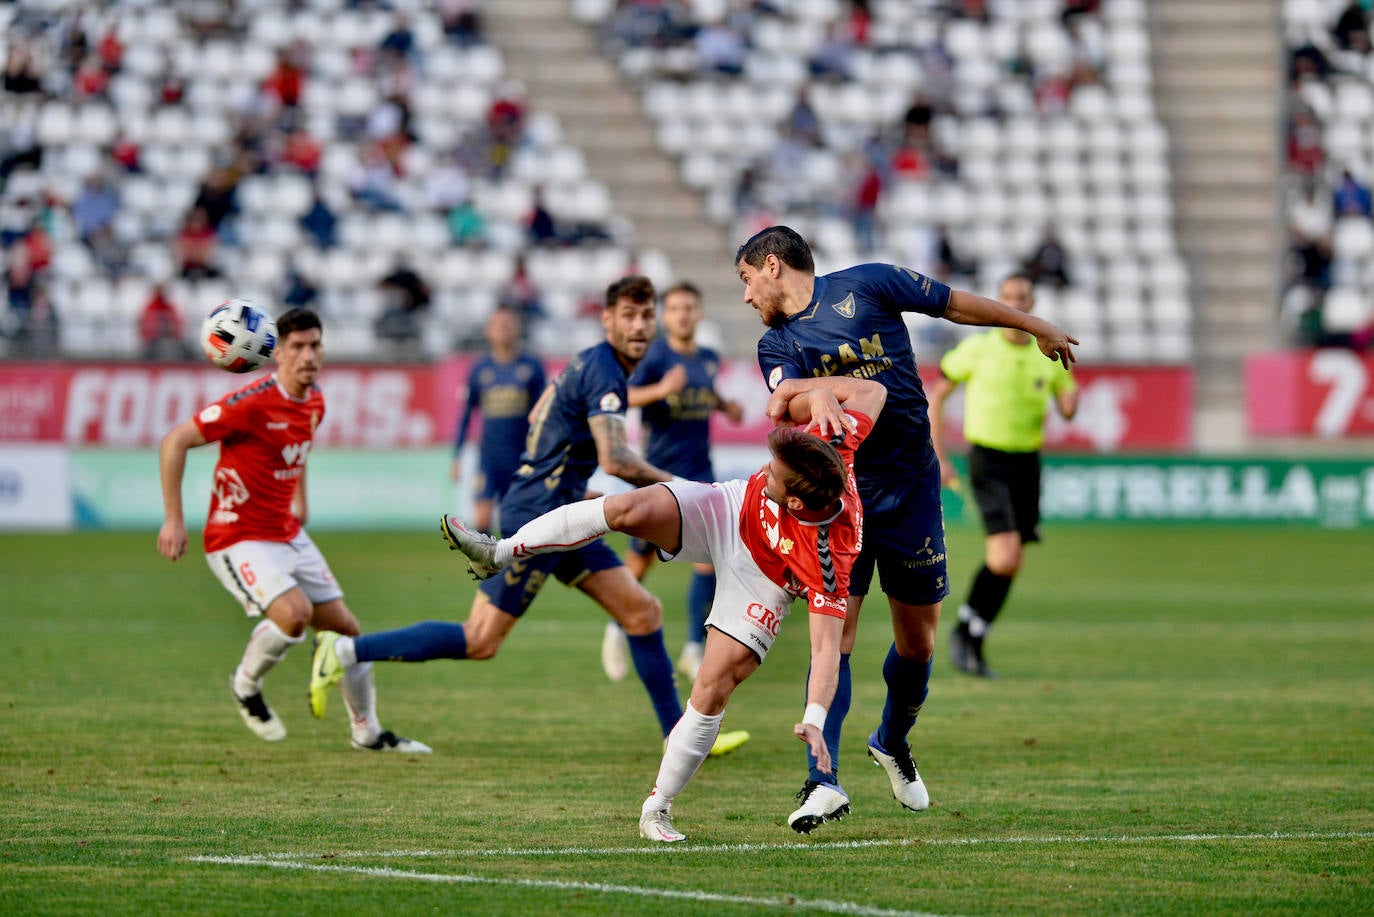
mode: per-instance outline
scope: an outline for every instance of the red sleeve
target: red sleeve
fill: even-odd
[[[244,398],[231,403],[229,395],[201,409],[194,418],[195,424],[207,442],[213,442],[222,440],[241,429],[246,412]]]

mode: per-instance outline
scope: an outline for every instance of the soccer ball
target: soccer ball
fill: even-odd
[[[205,318],[200,331],[201,346],[208,359],[220,368],[233,373],[247,373],[258,369],[270,360],[277,340],[276,322],[262,309],[247,299],[233,299],[220,304]]]

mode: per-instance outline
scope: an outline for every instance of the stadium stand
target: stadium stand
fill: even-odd
[[[144,308],[164,293],[193,335],[207,307],[233,295],[291,304],[314,303],[331,322],[330,352],[352,358],[414,358],[480,341],[481,319],[504,295],[518,293],[531,318],[532,345],[547,352],[568,353],[597,338],[599,325],[583,314],[608,281],[634,267],[664,284],[674,279],[665,253],[637,250],[631,222],[612,211],[606,187],[588,178],[582,154],[562,141],[558,120],[529,107],[518,84],[506,75],[501,52],[482,39],[480,5],[473,2],[344,4],[340,0],[89,4],[28,0],[0,6],[5,65],[0,162],[0,226],[6,291],[0,334],[9,356],[133,357],[145,352],[138,328]],[[409,289],[387,280],[409,268],[422,282]]]
[[[1282,318],[1291,341],[1307,345],[1369,346],[1374,340],[1374,241],[1370,184],[1374,173],[1374,58],[1371,54],[1370,13],[1365,5],[1345,0],[1286,0],[1282,8],[1289,61],[1285,152],[1286,194],[1285,214],[1290,240],[1290,264],[1283,293]]]
[[[1189,275],[1174,238],[1167,136],[1153,109],[1149,35],[1141,0],[988,0],[893,0],[731,4],[716,0],[670,3],[574,0],[575,17],[598,30],[602,49],[642,91],[643,111],[656,122],[659,146],[676,157],[684,180],[707,196],[709,213],[739,238],[772,221],[793,224],[814,240],[823,271],[865,259],[905,263],[962,285],[988,291],[1012,268],[1029,267],[1041,277],[1040,307],[1046,315],[1067,322],[1101,359],[1135,362],[1185,362],[1194,355]]]

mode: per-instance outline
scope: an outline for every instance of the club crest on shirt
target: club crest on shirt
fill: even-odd
[[[202,410],[199,417],[202,423],[212,423],[218,420],[222,413],[222,407],[218,404],[211,404]]]
[[[856,301],[852,293],[839,303],[832,303],[830,307],[843,317],[848,318],[853,318],[856,311]]]
[[[619,412],[622,407],[621,401],[618,395],[614,392],[608,392],[602,396],[599,402],[599,407],[602,412]]]

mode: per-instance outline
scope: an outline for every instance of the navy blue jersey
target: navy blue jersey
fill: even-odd
[[[788,318],[783,326],[767,330],[758,343],[759,366],[771,391],[784,379],[844,374],[880,381],[888,390],[886,404],[871,432],[856,454],[855,472],[868,520],[898,509],[912,485],[932,477],[938,482],[938,468],[930,436],[927,402],[902,313],[912,311],[942,317],[949,301],[950,287],[914,271],[889,264],[866,264],[816,277],[813,298],[805,310]]]
[[[650,345],[644,358],[631,375],[629,386],[655,385],[673,367],[683,364],[687,373],[687,382],[682,390],[642,408],[641,416],[647,435],[644,458],[655,466],[689,480],[709,482],[714,480],[709,449],[710,417],[717,404],[715,381],[720,361],[718,354],[709,348],[699,347],[693,355],[684,355],[672,349],[665,338],[656,338]]]
[[[455,451],[461,449],[466,440],[473,413],[480,410],[482,417],[482,434],[479,449],[479,464],[483,472],[488,475],[509,469],[503,477],[508,477],[518,465],[529,427],[528,414],[545,387],[545,373],[539,361],[528,354],[519,354],[511,362],[501,363],[487,354],[475,362],[469,375],[466,402],[456,435]]]
[[[626,410],[628,372],[609,343],[602,343],[576,354],[554,381],[555,393],[540,408],[530,428],[520,466],[500,506],[503,526],[516,520],[523,521],[554,508],[584,498],[588,481],[598,466],[597,448],[590,429],[589,418],[604,414],[623,415]]]

